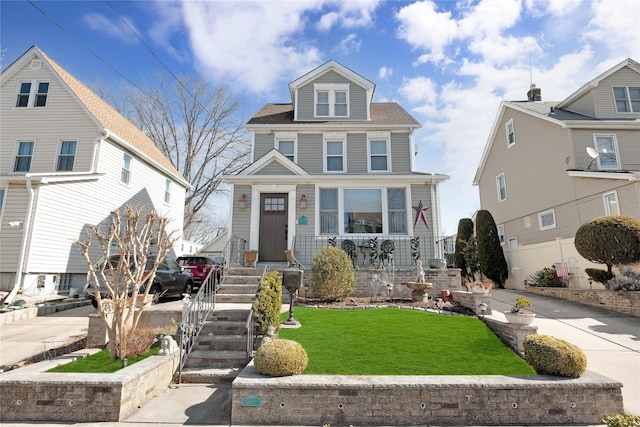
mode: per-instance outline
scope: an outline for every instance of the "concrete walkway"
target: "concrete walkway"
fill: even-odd
[[[578,304],[547,297],[509,290],[493,290],[492,294],[494,315],[501,316],[501,312],[509,308],[516,295],[526,295],[533,303],[532,311],[537,313],[534,325],[538,326],[538,333],[552,335],[574,343],[584,350],[588,359],[588,369],[619,381],[625,385],[622,389],[625,411],[634,414],[640,414],[640,319]],[[228,426],[230,422],[230,404],[231,386],[227,384],[180,384],[171,386],[120,423],[100,423],[99,426],[166,426],[193,425]],[[11,360],[22,357],[30,349],[38,350],[43,336],[51,336],[54,330],[64,329],[70,337],[86,331],[87,324],[86,315],[93,309],[82,307],[42,318],[11,325],[3,325],[0,331],[0,360]],[[154,305],[155,310],[174,310],[182,304],[178,301]],[[75,424],[62,423],[58,424],[37,424],[43,426],[75,425],[80,426],[96,425],[79,423]],[[34,424],[33,423],[2,423],[3,426],[22,426]]]

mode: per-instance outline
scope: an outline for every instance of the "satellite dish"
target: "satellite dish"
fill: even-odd
[[[590,147],[586,147],[587,154],[593,159],[597,158],[599,155],[595,150],[594,148]]]

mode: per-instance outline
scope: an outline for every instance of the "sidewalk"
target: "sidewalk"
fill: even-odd
[[[600,309],[538,295],[526,294],[533,304],[532,310],[537,314],[534,325],[538,326],[538,333],[552,335],[574,343],[584,350],[588,359],[588,369],[624,383],[622,391],[625,411],[634,414],[640,414],[640,321],[635,318]],[[231,384],[173,384],[161,394],[152,399],[121,423],[100,423],[100,427],[123,426],[139,427],[151,425],[173,426],[190,425],[228,426],[230,422]],[[4,325],[0,330],[0,361],[19,358],[27,351],[38,350],[43,336],[70,337],[86,332],[88,322],[86,316],[94,309],[90,306],[70,310],[12,325]],[[501,312],[509,309],[516,295],[525,295],[524,292],[497,289],[492,291],[494,316],[501,316]],[[181,301],[159,304],[154,309],[175,309],[181,305]],[[26,426],[34,423],[2,423],[3,426]],[[79,423],[71,425],[86,426],[96,425],[89,423]],[[64,423],[54,424],[38,424],[42,426],[58,426]]]

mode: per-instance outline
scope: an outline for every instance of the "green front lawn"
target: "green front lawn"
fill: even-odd
[[[47,372],[68,373],[112,373],[122,369],[122,359],[111,359],[109,351],[104,350],[94,354],[74,361],[66,364],[60,365],[47,371]],[[156,347],[151,349],[145,354],[141,356],[127,358],[128,365],[131,365],[150,356],[157,354],[160,349]]]
[[[535,371],[522,359],[510,349],[480,320],[472,317],[452,316],[421,311],[389,308],[357,310],[319,309],[296,306],[293,317],[303,325],[297,329],[279,328],[279,338],[297,341],[304,347],[310,359],[304,374],[338,375],[535,375]],[[286,320],[289,313],[284,313],[281,320]]]

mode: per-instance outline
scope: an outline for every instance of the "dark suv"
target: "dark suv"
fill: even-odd
[[[154,280],[149,291],[149,295],[152,295],[152,303],[157,303],[161,297],[178,296],[185,294],[191,295],[193,288],[194,280],[188,269],[182,268],[175,259],[167,257],[158,266]],[[95,298],[95,287],[87,274],[87,283],[84,288],[84,296],[90,298],[93,306],[97,308],[97,302]],[[116,266],[121,255],[112,255],[109,260],[112,266]],[[148,259],[145,271],[151,270],[154,260]],[[101,298],[109,298],[107,291],[102,289]],[[138,292],[143,293],[145,289],[141,288]],[[102,261],[97,263],[100,265]]]
[[[184,255],[177,258],[178,264],[184,268],[190,270],[191,274],[192,274],[195,287],[199,287],[201,285],[211,269],[215,269],[216,280],[219,282],[223,274],[223,262],[221,257],[217,256],[211,256],[211,257],[196,255]]]

